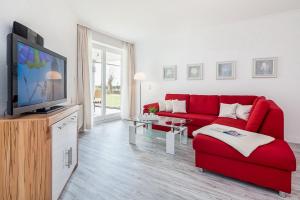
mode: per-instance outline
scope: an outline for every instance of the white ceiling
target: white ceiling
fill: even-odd
[[[96,30],[113,34],[122,38],[134,41],[144,38],[152,34],[164,34],[171,31],[175,31],[186,28],[197,26],[201,28],[244,20],[277,13],[284,12],[289,10],[300,9],[300,0],[70,0],[69,4],[71,5],[74,12],[79,18],[79,22]]]

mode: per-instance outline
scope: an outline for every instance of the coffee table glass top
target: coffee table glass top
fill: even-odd
[[[141,116],[130,118],[128,120],[133,122],[140,123],[156,125],[159,125],[173,128],[180,127],[184,126],[191,121],[186,119],[180,118],[171,117],[159,116],[156,115],[155,118],[155,120],[153,119],[150,120],[149,118],[142,116]]]

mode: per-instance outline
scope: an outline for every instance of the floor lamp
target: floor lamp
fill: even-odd
[[[140,108],[139,113],[140,115],[142,110],[141,99],[141,95],[142,97],[141,90],[141,84],[143,80],[145,80],[146,77],[144,73],[142,72],[137,72],[136,74],[135,72],[134,79],[134,80],[139,81],[139,104]]]

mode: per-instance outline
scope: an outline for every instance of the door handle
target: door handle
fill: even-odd
[[[72,164],[72,147],[71,147],[65,150],[65,167],[66,165],[69,169]]]
[[[58,127],[60,130],[65,126],[68,124],[64,123],[62,125]]]
[[[68,154],[68,159],[69,163],[68,161],[69,167],[68,165],[69,169],[72,164],[72,147],[70,147]]]
[[[72,119],[70,120],[74,120],[78,117],[74,116],[70,118]]]

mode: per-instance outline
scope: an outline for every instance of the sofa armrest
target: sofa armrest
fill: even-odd
[[[157,103],[150,103],[152,104],[147,104],[143,106],[143,113],[149,113],[149,108],[153,107],[157,109],[158,111],[159,109],[159,104]]]

